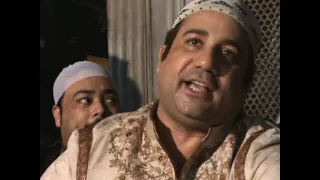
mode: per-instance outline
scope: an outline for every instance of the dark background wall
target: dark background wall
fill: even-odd
[[[53,104],[53,98],[52,91],[54,80],[62,68],[78,60],[84,60],[86,55],[90,55],[108,58],[107,49],[107,36],[106,5],[104,0],[42,0],[40,3],[40,38],[44,40],[45,44],[45,48],[40,48],[40,147],[59,139],[59,130],[55,128],[54,121],[51,111]]]

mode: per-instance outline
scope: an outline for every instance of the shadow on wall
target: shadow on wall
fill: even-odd
[[[141,105],[141,95],[137,85],[136,84],[128,75],[128,66],[129,66],[128,62],[124,60],[120,60],[120,59],[114,56],[109,56],[110,70],[112,72],[112,76],[117,88],[120,98],[121,108],[122,112],[129,112],[137,110]]]

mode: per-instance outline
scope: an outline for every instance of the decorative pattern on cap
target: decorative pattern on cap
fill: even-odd
[[[88,61],[79,61],[63,69],[56,79],[54,83],[53,91],[54,101],[56,105],[66,90],[72,85],[78,81],[89,77],[98,76],[109,77],[109,74],[107,70],[99,65],[95,63]]]
[[[252,46],[253,54],[253,58],[256,58],[260,48],[261,38],[261,33],[260,26],[257,20],[247,5],[241,0],[194,0],[184,7],[178,15],[175,20],[173,24],[172,28],[175,28],[177,24],[190,15],[196,12],[203,10],[212,10],[220,12],[226,14],[234,19],[245,29],[249,36],[250,41]]]

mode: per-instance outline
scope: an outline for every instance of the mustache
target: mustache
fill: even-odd
[[[215,78],[212,72],[209,72],[205,70],[200,68],[195,68],[197,69],[192,69],[184,72],[180,77],[182,79],[187,80],[191,78],[195,78],[194,77],[201,79],[204,79],[210,82],[212,82],[216,79]]]
[[[210,87],[215,88],[213,89],[219,88],[219,83],[218,85],[217,77],[212,73],[214,72],[207,71],[201,68],[196,68],[185,71],[181,74],[180,79],[182,81],[189,81],[193,79],[201,79],[205,82],[208,82]]]

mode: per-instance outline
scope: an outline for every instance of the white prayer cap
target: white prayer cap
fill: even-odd
[[[260,26],[257,20],[247,5],[241,0],[194,0],[184,7],[181,11],[176,18],[172,27],[173,29],[180,22],[191,14],[203,10],[212,10],[220,12],[229,16],[236,20],[245,30],[248,34],[251,43],[253,54],[253,58],[257,58],[256,57],[259,51],[260,45],[261,33]]]
[[[53,91],[54,101],[56,105],[62,96],[69,87],[78,81],[86,78],[96,76],[100,76],[109,77],[109,74],[107,70],[99,65],[93,62],[87,61],[79,61],[63,69],[61,73],[59,74],[54,83]]]

